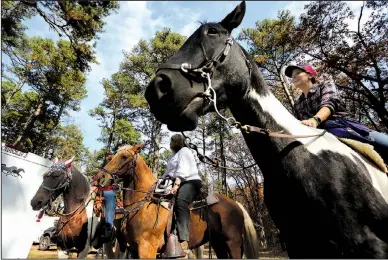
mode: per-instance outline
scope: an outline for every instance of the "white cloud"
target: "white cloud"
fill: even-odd
[[[285,10],[289,10],[291,13],[291,15],[295,16],[296,19],[298,19],[301,14],[304,13],[304,6],[310,3],[310,1],[291,1],[282,9]]]
[[[190,18],[194,18],[189,20],[192,21],[196,21],[186,24],[183,28],[178,31],[178,33],[188,37],[189,36],[194,33],[195,30],[199,27],[199,23],[197,22],[199,18],[199,14],[195,14]]]
[[[84,133],[85,145],[94,148],[99,148],[103,145],[95,140],[100,136],[100,130],[97,120],[92,118],[88,115],[88,111],[96,106],[103,100],[104,94],[104,89],[100,83],[103,78],[108,78],[119,69],[120,62],[124,59],[123,50],[129,51],[142,39],[149,39],[155,32],[157,27],[163,26],[163,21],[160,17],[156,18],[152,18],[152,12],[148,7],[146,1],[133,1],[129,2],[120,2],[120,8],[117,13],[113,13],[105,19],[104,33],[99,34],[100,38],[97,42],[96,57],[99,64],[91,64],[91,71],[87,76],[86,87],[88,91],[88,97],[82,101],[81,111],[71,113],[75,120],[76,124],[80,125],[81,129]]]
[[[363,2],[361,1],[348,1],[345,3],[347,3],[354,14],[354,18],[353,19],[347,18],[346,17],[345,22],[347,22],[349,26],[349,29],[353,31],[357,31],[358,29],[358,20],[359,18],[362,5]],[[363,11],[360,23],[361,29],[363,25],[364,25],[371,13],[372,12],[371,9],[368,9],[364,8]]]
[[[92,70],[87,77],[87,81],[86,85],[88,92],[88,96],[82,103],[81,111],[72,113],[75,118],[76,124],[80,125],[84,135],[84,142],[86,146],[97,149],[103,146],[95,140],[100,136],[99,122],[88,115],[88,111],[96,106],[103,100],[104,92],[102,85],[100,83],[103,78],[108,78],[119,69],[120,62],[124,59],[123,50],[130,51],[142,39],[148,40],[154,35],[156,31],[168,26],[177,32],[187,36],[191,35],[199,25],[197,22],[200,17],[199,13],[193,11],[188,8],[179,8],[170,7],[175,15],[173,16],[167,16],[157,9],[150,9],[150,2],[144,1],[131,1],[129,2],[120,2],[120,8],[117,13],[113,13],[105,19],[106,23],[104,27],[104,32],[100,34],[100,38],[97,42],[97,50],[96,54],[99,64],[94,64],[91,66]]]
[[[361,8],[361,7],[363,3],[363,1],[345,1],[345,3],[351,8],[349,9],[355,10]]]

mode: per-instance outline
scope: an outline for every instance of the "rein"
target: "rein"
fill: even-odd
[[[133,212],[137,212],[149,199],[156,186],[157,182],[153,183],[153,184],[149,190],[145,191],[122,187],[118,182],[119,179],[123,172],[127,172],[131,169],[133,173],[129,175],[134,179],[136,178],[136,163],[138,158],[138,154],[136,154],[131,162],[132,163],[126,163],[121,166],[117,171],[113,172],[108,171],[104,168],[100,169],[102,171],[109,174],[113,177],[113,184],[111,185],[115,185],[117,186],[119,190],[125,190],[137,192],[146,194],[144,198],[144,199],[141,200],[133,203],[129,206],[135,205],[137,205],[130,209],[121,208],[122,212],[123,210],[124,215],[123,219],[125,219],[129,214]]]
[[[283,134],[284,130],[275,132],[268,129],[258,127],[249,125],[243,125],[233,117],[226,118],[219,112],[216,101],[217,101],[216,91],[212,86],[211,80],[215,69],[226,57],[229,53],[230,49],[233,44],[233,38],[231,36],[226,40],[224,49],[214,58],[210,59],[207,57],[206,52],[201,42],[201,46],[205,58],[205,64],[201,67],[195,68],[190,64],[186,62],[181,64],[163,64],[159,66],[156,72],[163,69],[181,70],[184,73],[191,75],[198,75],[206,81],[207,89],[199,95],[213,103],[216,114],[225,121],[226,121],[229,126],[239,129],[246,134],[257,133],[270,137],[283,138],[300,138],[321,137],[326,133],[326,129],[322,133],[311,135],[297,135]],[[249,168],[255,165],[255,164],[240,168],[234,168],[222,166],[219,165],[218,159],[214,160],[200,153],[197,146],[190,141],[188,145],[191,149],[195,150],[200,161],[204,163],[209,164],[215,167],[223,168],[236,171]],[[249,72],[249,77],[251,77],[252,70],[252,66],[250,62],[243,52],[241,48],[238,47],[244,58]],[[187,139],[190,139],[185,136],[182,131],[182,135]],[[210,163],[206,162],[207,159]]]
[[[216,114],[225,121],[226,121],[229,126],[236,128],[247,134],[255,133],[262,134],[269,137],[284,138],[299,138],[322,137],[326,132],[326,130],[319,134],[309,135],[297,135],[283,134],[284,130],[275,132],[273,132],[267,129],[249,125],[243,125],[233,117],[225,118],[219,111],[217,105],[217,98],[215,89],[212,86],[211,80],[215,69],[226,57],[228,55],[233,44],[233,39],[231,36],[226,40],[224,49],[214,58],[209,59],[201,42],[201,46],[205,60],[205,66],[195,68],[190,64],[186,62],[179,64],[163,64],[159,66],[156,72],[163,69],[181,70],[184,73],[191,75],[198,75],[203,79],[205,79],[206,90],[199,95],[213,103]],[[237,168],[228,167],[219,165],[219,159],[212,159],[207,156],[200,153],[197,146],[191,142],[190,138],[186,136],[181,132],[185,139],[189,140],[188,145],[191,149],[195,150],[200,161],[206,164],[211,165],[216,168],[222,168],[235,171],[243,170],[254,166],[256,163],[245,167]],[[241,48],[238,47],[244,58],[249,72],[249,77],[251,77],[252,70],[252,66],[250,62],[243,52]]]
[[[203,155],[200,153],[198,148],[197,145],[193,144],[191,141],[190,137],[188,137],[182,132],[180,133],[184,136],[185,140],[189,140],[188,144],[187,142],[188,147],[194,150],[197,154],[197,156],[202,163],[208,164],[216,168],[221,168],[234,171],[238,171],[250,168],[256,165],[256,163],[250,164],[252,165],[242,167],[240,168],[228,167],[220,165],[219,166],[219,161],[217,158],[213,159],[212,159],[205,155]]]

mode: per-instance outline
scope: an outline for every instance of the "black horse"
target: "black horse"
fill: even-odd
[[[72,165],[72,159],[65,162],[58,162],[57,157],[53,163],[48,172],[44,174],[42,183],[31,201],[32,210],[40,210],[44,209],[61,194],[63,194],[64,208],[63,214],[60,214],[60,218],[57,224],[58,236],[58,258],[68,258],[65,252],[75,247],[79,258],[86,258],[90,250],[91,243],[92,242],[100,219],[93,214],[93,201],[91,194],[90,184],[86,178],[76,167]]]
[[[254,158],[264,174],[265,182],[265,201],[273,220],[285,239],[289,256],[295,258],[388,258],[388,176],[355,152],[328,133],[302,125],[295,117],[291,115],[273,95],[249,54],[231,36],[232,30],[239,26],[245,14],[245,1],[220,22],[202,24],[187,40],[181,48],[166,63],[159,66],[156,76],[146,89],[145,96],[155,117],[174,131],[187,131],[196,129],[199,116],[226,106],[230,108],[234,118],[225,119],[230,124],[240,128]],[[281,138],[263,129],[268,129],[272,132],[282,131],[287,135],[310,135],[305,138]]]

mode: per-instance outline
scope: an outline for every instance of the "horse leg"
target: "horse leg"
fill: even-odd
[[[222,238],[217,238],[213,236],[212,239],[211,246],[212,248],[215,252],[218,259],[226,259],[230,258],[228,254],[227,246],[225,242],[224,243]],[[210,253],[211,247],[210,249],[209,247],[209,255]],[[236,257],[239,258],[241,257]]]
[[[138,251],[138,257],[141,258],[155,259],[157,254],[157,248],[154,246],[149,242],[145,240],[141,240],[139,243],[137,253]]]
[[[197,259],[202,259],[204,258],[203,254],[204,246],[202,245],[199,247],[194,249],[196,250],[194,251]]]
[[[78,254],[77,258],[82,259],[87,258],[88,254],[90,250],[89,240],[88,239],[86,246],[85,244],[85,248],[80,252]]]
[[[118,238],[117,237],[114,241],[110,242],[104,243],[104,251],[109,259],[126,259],[127,257],[128,250],[125,245],[118,240]],[[114,253],[113,251],[114,248]]]
[[[234,240],[227,240],[226,243],[228,248],[229,254],[232,259],[241,259],[243,254],[242,249],[242,241]]]

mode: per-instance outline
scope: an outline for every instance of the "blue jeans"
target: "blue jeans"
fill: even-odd
[[[111,227],[113,227],[113,222],[115,218],[115,213],[116,203],[115,192],[112,190],[108,190],[110,191],[103,191],[103,194],[105,201],[106,214],[105,219],[106,223],[110,224]]]
[[[375,142],[382,146],[387,148],[388,150],[388,136],[387,134],[375,131],[373,131],[368,134],[371,136],[375,139]]]
[[[375,131],[373,131],[368,134],[375,139],[375,143],[376,143],[374,146],[376,151],[382,156],[385,163],[388,163],[388,136],[387,134]]]

